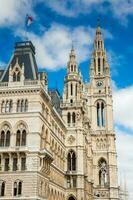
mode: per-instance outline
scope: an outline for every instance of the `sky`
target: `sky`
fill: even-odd
[[[93,42],[97,23],[97,18],[99,17],[108,57],[108,61],[110,65],[112,83],[113,87],[114,117],[114,121],[117,139],[116,141],[118,157],[119,180],[123,186],[125,181],[130,195],[130,200],[133,199],[133,118],[133,61],[132,57],[133,53],[133,0],[47,0],[0,0],[0,65],[2,69],[7,65],[14,49],[15,42],[27,40],[31,40],[36,48],[36,56],[38,67],[40,71],[48,71],[49,88],[57,88],[62,95],[64,77],[66,73],[66,67],[72,43],[76,51],[79,69],[81,70],[85,82],[89,82],[89,68]],[[33,19],[33,23],[29,28],[25,29],[25,18],[26,14],[32,15]]]

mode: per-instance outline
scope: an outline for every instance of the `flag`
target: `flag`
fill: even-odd
[[[32,16],[27,14],[26,17],[26,19],[25,23],[26,27],[29,27],[31,25],[33,21],[33,17]]]

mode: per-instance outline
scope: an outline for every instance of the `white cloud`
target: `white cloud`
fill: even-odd
[[[115,122],[116,124],[124,126],[125,128],[129,128],[133,130],[133,84],[132,86],[120,89],[116,88],[113,95],[114,105],[114,116]]]
[[[0,26],[4,26],[17,25],[21,25],[23,24],[24,26],[25,18],[26,14],[28,13],[29,14],[33,14],[34,16],[32,9],[32,0],[6,0],[2,1],[2,0],[0,2]]]
[[[53,70],[66,67],[69,56],[69,54],[72,44],[72,40],[73,40],[76,51],[78,63],[80,63],[84,61],[89,58],[90,54],[90,50],[92,46],[92,43],[94,39],[94,35],[95,29],[92,28],[88,26],[88,27],[79,26],[79,27],[72,28],[65,26],[57,24],[52,24],[51,27],[40,36],[32,33],[27,33],[28,38],[32,41],[36,48],[36,52],[37,62],[39,66],[39,67],[48,69]],[[103,33],[106,39],[107,38],[112,39],[113,37],[110,32],[106,31],[108,30],[103,30]],[[25,35],[24,31],[17,31],[16,34],[23,37],[23,39]]]
[[[91,10],[96,10],[98,7],[98,12],[102,12],[103,13],[112,11],[115,17],[122,19],[122,20],[118,22],[123,23],[125,23],[127,18],[126,17],[133,14],[133,1],[131,0],[70,0],[62,1],[62,3],[60,3],[60,0],[50,0],[44,3],[49,6],[52,10],[56,11],[58,14],[69,17],[75,17],[81,13],[88,13],[93,11]],[[105,6],[104,2],[105,4],[106,2],[106,8]]]
[[[110,66],[111,74],[114,76],[118,75],[118,71],[119,67],[122,67],[125,62],[125,59],[123,55],[117,53],[117,55],[114,51],[110,50],[107,52],[108,61]]]
[[[132,200],[133,198],[133,193],[132,189],[133,185],[133,135],[129,135],[129,134],[121,130],[117,127],[116,130],[116,134],[117,138],[116,143],[117,149],[118,161],[118,165],[119,177],[121,180],[123,188],[124,186],[124,181],[126,181],[127,187],[127,189],[129,193],[130,200]]]

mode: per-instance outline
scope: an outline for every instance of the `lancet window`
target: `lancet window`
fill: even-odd
[[[5,182],[4,181],[0,181],[0,197],[5,196]]]
[[[96,105],[97,120],[97,126],[100,127],[104,127],[105,125],[105,103],[102,101],[98,101]]]
[[[14,188],[13,195],[16,196],[20,196],[22,193],[22,181],[15,181],[14,183],[14,187],[13,190]]]
[[[25,126],[22,124],[18,127],[18,129],[16,133],[16,146],[25,146],[26,144],[26,140],[27,134]]]
[[[67,158],[68,170],[69,171],[75,171],[76,169],[76,156],[74,151],[72,149],[68,154]]]
[[[2,128],[0,136],[0,146],[2,147],[6,147],[10,146],[10,139],[11,133],[10,135],[10,130],[9,126],[5,124]]]

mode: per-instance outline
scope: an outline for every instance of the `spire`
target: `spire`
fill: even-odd
[[[104,41],[102,35],[102,33],[100,25],[100,19],[99,17],[97,21],[97,25],[96,32],[94,42],[94,49],[92,55],[91,65],[90,70],[90,77],[92,78],[96,76],[100,77],[103,76],[109,76],[109,66],[107,61],[106,52],[104,46]]]
[[[76,55],[73,43],[72,42],[71,52],[70,50],[68,65],[67,64],[68,72],[69,73],[73,73],[78,72],[77,68]]]
[[[95,39],[94,48],[97,50],[102,50],[100,49],[104,50],[104,44],[103,40],[102,35],[100,24],[100,18],[98,17],[97,21],[97,25]]]

